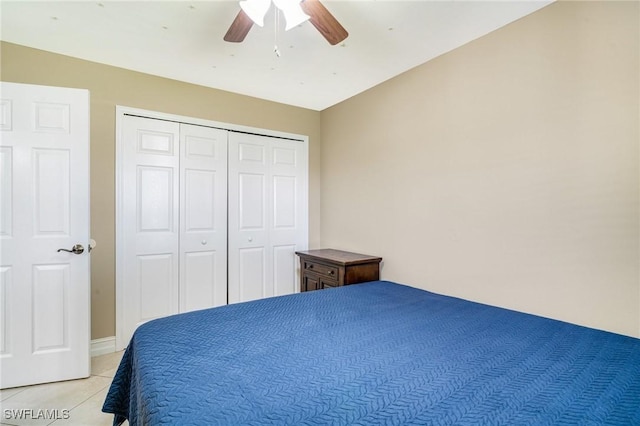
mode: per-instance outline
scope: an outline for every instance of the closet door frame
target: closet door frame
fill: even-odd
[[[303,161],[308,164],[308,136],[253,127],[215,121],[173,114],[117,105],[116,110],[116,125],[115,192],[116,200],[115,223],[115,247],[116,269],[115,273],[116,329],[116,350],[122,350],[127,346],[129,338],[124,335],[124,290],[125,282],[124,271],[118,266],[124,264],[124,219],[124,208],[122,200],[124,192],[124,147],[125,141],[122,133],[125,116],[134,116],[215,128],[228,131],[246,133],[298,141],[303,144]],[[308,165],[304,172],[304,190],[301,205],[304,210],[304,223],[301,224],[307,245],[308,245]],[[299,276],[301,271],[297,270],[295,275]]]

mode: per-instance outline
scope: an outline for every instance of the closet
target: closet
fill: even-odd
[[[117,117],[116,262],[116,348],[124,348],[137,326],[149,320],[178,313],[296,292],[299,272],[295,252],[308,247],[307,207],[307,141],[304,137],[119,107]]]

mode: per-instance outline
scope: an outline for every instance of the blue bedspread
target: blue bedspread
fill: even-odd
[[[208,425],[275,424],[305,425],[330,424],[368,425],[383,424],[522,425],[597,424],[640,425],[640,340],[444,296],[388,282],[375,282],[232,305],[154,320],[139,327],[128,346],[104,404],[103,411],[116,414],[116,423],[128,418],[131,425],[188,424]]]

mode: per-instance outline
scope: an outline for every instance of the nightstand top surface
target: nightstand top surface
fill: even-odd
[[[320,261],[328,261],[344,265],[352,265],[364,263],[379,262],[383,259],[380,257],[332,249],[314,249],[316,250],[300,251],[296,252],[297,255],[314,258]]]

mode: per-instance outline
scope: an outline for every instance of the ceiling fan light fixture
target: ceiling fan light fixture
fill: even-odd
[[[320,0],[273,0],[277,8],[283,11],[286,21],[286,31],[308,20],[332,46],[338,44],[348,37],[348,33],[336,19],[322,4]],[[241,8],[223,38],[227,42],[239,43],[244,40],[254,23],[260,26],[264,26],[264,18],[269,9],[272,0],[239,0]]]
[[[271,5],[271,0],[244,0],[239,2],[241,8],[250,19],[258,26],[263,27],[264,25],[264,18]]]
[[[304,12],[300,5],[300,0],[273,0],[273,1],[277,8],[283,12],[286,22],[285,30],[287,31],[294,27],[299,25],[309,20],[310,16],[305,13]]]

